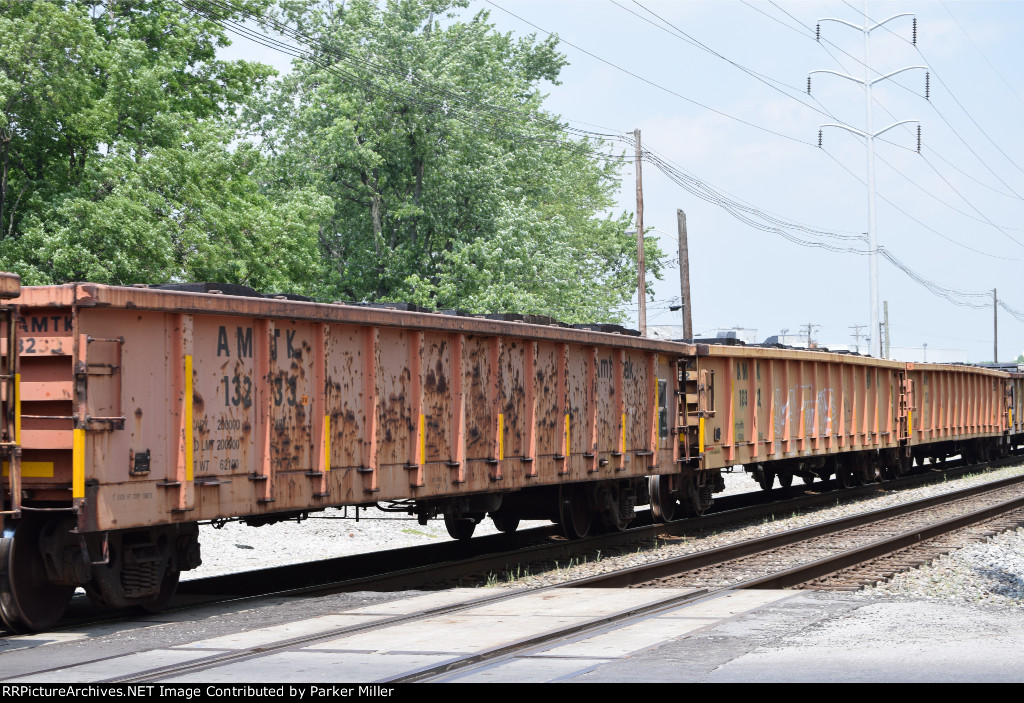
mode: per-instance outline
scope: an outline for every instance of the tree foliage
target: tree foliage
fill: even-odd
[[[467,16],[465,0],[334,0],[226,0],[180,3],[173,0],[0,0],[0,268],[17,271],[28,284],[85,280],[118,283],[212,280],[354,300],[408,301],[438,308],[543,313],[569,321],[618,321],[635,288],[635,246],[629,213],[611,214],[620,177],[617,161],[594,157],[605,145],[568,140],[558,118],[544,111],[542,85],[556,83],[565,62],[555,40],[498,33],[484,12]],[[218,59],[218,49],[229,42],[225,23],[273,14],[303,35],[310,55],[280,80],[262,63]],[[650,240],[647,265],[658,276],[663,256]]]
[[[246,283],[258,287],[293,286],[317,269],[315,220],[325,212],[326,200],[306,190],[269,200],[261,191],[258,177],[265,159],[252,148],[233,148],[236,112],[265,88],[274,71],[259,63],[218,61],[215,51],[228,40],[220,24],[194,16],[171,0],[109,0],[105,2],[9,1],[0,5],[0,264],[21,274],[28,284],[81,280],[122,283],[201,279]],[[250,0],[244,8],[263,11],[267,2]]]
[[[477,312],[510,311],[548,314],[570,321],[614,320],[635,290],[635,239],[628,234],[630,215],[608,215],[620,177],[615,160],[604,164],[591,154],[601,144],[568,142],[556,117],[543,111],[542,81],[556,82],[566,59],[556,50],[557,39],[516,38],[495,31],[484,11],[464,21],[447,12],[467,4],[442,0],[409,0],[380,4],[366,0],[345,3],[281,2],[282,18],[313,39],[311,60],[296,63],[294,71],[278,83],[258,124],[272,154],[276,189],[311,187],[332,199],[333,211],[320,232],[321,253],[330,268],[326,285],[334,294],[349,299],[408,301],[441,308],[455,307]],[[652,240],[647,258],[657,276],[662,257]]]

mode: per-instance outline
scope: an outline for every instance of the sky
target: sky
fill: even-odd
[[[829,17],[863,27],[864,2],[772,2],[617,0],[475,0],[464,15],[486,10],[498,30],[519,35],[557,33],[568,62],[557,85],[546,85],[546,108],[571,126],[624,137],[639,128],[644,149],[691,187],[683,188],[652,162],[643,163],[644,220],[672,260],[647,307],[647,325],[678,325],[680,297],[676,210],[683,209],[687,217],[693,324],[697,335],[728,327],[756,328],[760,340],[787,329],[793,335],[814,324],[813,338],[822,345],[853,345],[855,325],[866,335],[869,319],[867,141],[838,127],[818,128],[831,122],[866,131],[865,90],[860,83],[833,74],[815,73],[807,95],[808,74],[824,70],[865,78],[864,32],[837,21],[821,21],[821,42],[814,40],[819,20]],[[879,257],[879,301],[888,301],[891,347],[928,349],[933,361],[942,349],[964,350],[970,362],[993,360],[993,291],[1024,320],[1024,216],[1024,77],[1021,73],[1024,2],[868,2],[870,24],[904,13],[870,34],[869,74],[872,79],[909,66],[927,66],[928,100],[924,69],[912,69],[873,84],[871,119],[874,133],[902,120],[920,120],[921,152],[917,152],[917,123],[896,127],[875,139],[876,241],[912,275]],[[1024,352],[1024,322],[998,308],[998,359],[1009,362]],[[239,39],[225,57],[257,58],[287,71],[288,59]],[[623,167],[619,210],[636,210],[634,165]],[[611,151],[632,153],[633,148],[618,140]],[[936,292],[977,306],[957,305]],[[917,45],[910,41],[917,17]],[[627,311],[636,320],[636,300]]]

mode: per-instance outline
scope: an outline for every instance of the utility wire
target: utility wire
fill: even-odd
[[[962,200],[981,217],[979,218],[971,216],[966,213],[962,213],[975,220],[980,221],[993,227],[999,231],[1002,234],[1018,245],[1024,246],[1020,241],[1015,238],[1006,231],[1008,229],[1016,229],[1014,228],[1005,228],[992,222],[987,216],[964,196],[942,173],[935,168],[934,164],[933,164],[925,158],[925,161],[930,168],[951,188],[957,195]],[[997,255],[990,254],[973,248],[963,244],[951,238],[944,235],[929,227],[928,229],[938,234],[943,238],[961,247],[980,254],[994,258],[1013,260],[1019,260],[1012,258],[1004,257]],[[912,179],[901,171],[897,169],[883,159],[882,159],[884,163],[889,166],[901,176],[912,183],[916,187],[927,193],[932,197],[936,197],[923,188]],[[822,48],[841,66],[849,73],[849,69],[846,68],[839,59],[834,56],[828,48],[823,41]],[[778,9],[783,12],[789,17],[795,21],[801,24],[801,26],[806,26],[798,19],[791,14],[780,7],[773,2],[772,4]],[[897,34],[887,27],[882,25],[886,30],[895,36],[899,37],[904,41],[909,44],[911,43],[904,38]],[[875,98],[874,102],[880,107],[888,114],[892,117],[892,114],[886,109],[884,105]],[[920,221],[915,218],[911,216],[900,208],[894,205],[898,209],[906,215],[911,218],[923,225]],[[901,148],[905,149],[909,151],[914,151],[914,150],[899,144],[896,144],[892,142],[889,142]],[[776,19],[769,15],[758,10],[762,14],[772,19]],[[843,53],[852,58],[856,59],[856,58],[844,51]],[[952,125],[949,125],[948,121],[939,113],[940,115],[947,123],[953,130]],[[944,201],[940,201],[949,207],[953,207]],[[933,109],[935,109],[938,113],[938,110],[933,103],[932,105]],[[844,3],[852,8],[853,6],[848,2]],[[863,62],[858,60],[858,61],[862,66],[866,65]],[[801,32],[797,32],[804,36],[808,36],[810,35],[805,35]],[[909,129],[904,125],[904,129],[909,131]],[[944,157],[942,160],[949,163]],[[963,140],[958,133],[957,136],[961,138],[961,142]],[[828,44],[832,44],[832,43],[825,40]],[[790,26],[783,23],[781,23],[785,26]],[[891,203],[892,205],[891,201],[886,200]],[[922,58],[924,59],[923,53]],[[751,9],[756,9],[755,7]],[[918,50],[920,54],[920,50],[918,49]],[[887,141],[886,139],[882,141]],[[952,208],[955,210],[957,208]],[[961,169],[957,169],[958,171]],[[1004,185],[1006,185],[1004,181]],[[959,210],[956,211],[960,212]]]
[[[726,196],[704,182],[676,168],[646,149],[642,157],[660,170],[673,181],[697,197],[721,207],[738,219],[752,227],[777,234],[802,246],[822,248],[832,251],[865,255],[869,252],[859,247],[827,243],[823,238],[839,242],[862,239],[861,235],[852,235],[813,228],[781,218]],[[174,0],[182,7],[200,12],[226,29],[230,29],[262,45],[314,63],[323,68],[329,68],[322,60],[318,62],[306,52],[255,32],[224,16],[216,17],[202,11],[196,2],[188,0]],[[976,303],[963,299],[972,297],[987,298],[989,293],[978,293],[946,288],[917,273],[894,256],[883,247],[878,247],[879,254],[929,291],[957,305],[979,308],[987,307],[987,303]],[[802,143],[808,143],[747,122],[710,108],[654,83],[580,48],[569,42],[564,43],[641,80],[714,112],[757,128]],[[409,100],[409,96],[382,89],[357,75],[346,71],[332,71],[365,87],[372,92],[382,92],[395,99]],[[318,44],[315,40],[277,22],[275,28],[289,30],[294,38]],[[205,6],[217,6],[230,12],[246,12],[228,3],[209,0]],[[493,6],[551,36],[551,33],[488,0]],[[1024,315],[1001,301],[1001,306],[1014,316],[1024,321]],[[617,141],[628,142],[628,137],[621,133],[599,135],[613,138]],[[253,18],[275,25],[275,21],[260,17]],[[564,125],[549,121],[560,130],[565,129]],[[389,72],[376,70],[377,75]],[[791,230],[803,233],[796,236]]]
[[[642,82],[697,106],[726,118],[791,141],[814,147],[813,143],[767,128],[711,107],[637,74],[562,38],[558,37],[559,41],[605,64]],[[553,33],[518,15],[506,9],[492,0],[484,0],[484,1],[509,15],[549,36],[557,36]]]
[[[918,45],[910,42],[884,25],[882,28],[913,47],[929,67],[930,72],[934,75],[941,85],[962,111],[987,140],[1019,171],[1024,171],[987,133],[942,79],[940,75]],[[982,164],[994,176],[1018,198],[1024,199],[996,173],[966,141],[938,109],[933,102],[929,101],[935,111],[960,140]],[[844,4],[858,12],[856,8],[846,0],[843,0]],[[869,21],[876,21],[869,17]]]
[[[652,10],[636,0],[632,0],[634,4],[660,21],[665,27],[655,22],[614,0],[610,0],[612,4],[676,38],[696,48],[712,55],[728,63],[772,89],[819,114],[840,121],[836,116],[824,110],[817,108],[792,94],[803,95],[803,89],[783,82],[749,68],[725,56],[711,48]],[[778,86],[786,87],[790,92],[784,90]]]
[[[584,150],[603,160],[630,160],[623,155],[605,154],[591,149],[586,140],[613,141],[620,139],[620,135],[601,133],[567,126],[538,112],[522,112],[516,108],[469,101],[455,92],[420,79],[409,69],[403,74],[400,69],[373,63],[364,57],[356,57],[276,20],[233,4],[228,0],[173,0],[185,9],[202,15],[225,29],[266,47],[304,61],[372,94],[388,98],[400,104],[413,104],[445,115],[477,129],[515,140],[545,142]],[[508,131],[502,127],[510,112],[561,136],[557,138]],[[320,53],[314,54],[258,32],[231,18],[238,15],[246,17]],[[396,91],[360,75],[359,70],[380,78],[394,80],[414,87],[415,94]],[[564,138],[566,132],[582,137],[583,142]],[[481,118],[480,111],[488,113]]]
[[[963,33],[1000,79],[1007,87],[1014,96],[1024,105],[1024,99],[1010,84],[1003,76],[996,67],[955,16],[951,12],[946,2],[941,2],[944,9],[958,26]]]

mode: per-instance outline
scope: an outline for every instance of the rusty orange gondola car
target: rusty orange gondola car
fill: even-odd
[[[101,605],[159,607],[173,594],[180,572],[201,564],[198,522],[234,517],[256,526],[336,506],[398,504],[423,520],[442,516],[452,537],[468,539],[477,523],[489,515],[500,530],[513,531],[522,519],[551,519],[571,538],[627,526],[638,506],[648,504],[662,521],[704,512],[723,485],[721,469],[742,463],[764,484],[838,476],[843,482],[901,473],[916,459],[1007,451],[1021,441],[1020,378],[1006,372],[964,367],[934,367],[811,351],[698,345],[645,339],[612,328],[580,329],[528,319],[506,320],[247,295],[240,288],[120,287],[86,283],[20,288],[16,276],[0,277],[3,492],[0,547],[0,618],[13,631],[45,630],[59,620],[76,586]]]

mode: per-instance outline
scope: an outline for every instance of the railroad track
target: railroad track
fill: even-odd
[[[622,588],[646,588],[653,594],[640,605],[601,613],[587,619],[489,646],[485,643],[476,651],[378,679],[377,683],[452,680],[507,660],[638,623],[692,603],[720,597],[740,589],[775,589],[801,586],[814,588],[835,587],[843,589],[872,579],[864,575],[878,573],[880,579],[897,564],[906,569],[926,559],[920,551],[908,557],[906,549],[948,549],[955,545],[946,534],[969,526],[974,531],[970,537],[1024,524],[1024,477],[1015,477],[983,486],[695,554],[596,577],[535,589],[494,593],[364,622],[327,625],[311,633],[268,640],[257,637],[252,645],[213,653],[185,663],[147,669],[105,681],[131,683],[176,680],[286,652],[333,644],[379,631],[442,618],[510,602],[512,610],[527,608],[526,603],[540,594],[600,588],[606,595]],[[574,595],[574,600],[590,600],[586,596]],[[518,609],[513,602],[524,599]]]
[[[511,578],[520,573],[541,573],[575,561],[634,552],[637,548],[646,549],[661,539],[705,534],[771,516],[801,512],[821,506],[864,499],[884,491],[901,490],[942,481],[986,468],[995,468],[1021,461],[1019,456],[980,465],[947,464],[942,471],[925,471],[882,484],[871,484],[838,492],[823,490],[825,484],[734,495],[717,501],[713,512],[703,517],[666,524],[653,524],[649,512],[638,513],[637,526],[624,531],[569,542],[557,536],[557,526],[475,538],[468,542],[448,542],[337,558],[184,581],[168,610],[174,612],[206,605],[281,595],[296,596],[369,590],[388,591],[482,585]],[[88,604],[78,603],[61,628],[77,628],[132,619],[132,611],[104,611],[98,616]],[[924,556],[907,557],[920,561]]]
[[[897,491],[944,481],[981,470],[997,468],[1022,462],[1019,456],[978,465],[948,464],[940,471],[925,471],[883,484],[871,484],[838,492],[825,490],[826,484],[733,495],[716,501],[713,512],[701,517],[665,524],[653,523],[649,511],[639,513],[633,527],[622,531],[569,541],[559,537],[557,527],[545,527],[508,535],[493,535],[464,542],[452,542],[327,560],[187,581],[178,588],[181,595],[205,595],[260,596],[279,593],[341,592],[359,590],[401,590],[485,584],[489,581],[506,579],[524,571],[536,572],[599,555],[609,556],[647,548],[664,537],[695,536],[770,517],[856,501],[878,495],[880,491]],[[333,578],[333,574],[346,574],[346,579]],[[397,570],[389,565],[402,565]]]
[[[1024,477],[1016,477],[960,491],[767,536],[587,579],[578,584],[597,587],[750,588],[859,588],[889,578],[895,572],[920,565],[971,540],[1024,525]],[[971,530],[960,539],[950,539],[947,535],[967,527]]]
[[[911,569],[962,545],[964,540],[975,540],[1024,525],[1024,476],[999,482],[997,486],[978,487],[964,491],[818,525],[681,558],[572,582],[568,586],[601,588],[634,587],[679,590],[691,589],[690,595],[676,596],[649,607],[641,614],[626,612],[570,629],[555,631],[397,677],[387,682],[451,682],[512,659],[551,649],[560,642],[584,638],[613,626],[624,627],[700,599],[712,599],[740,589],[762,589],[801,588],[847,590],[863,588],[903,570]],[[943,517],[954,512],[959,514],[938,521],[924,514],[937,511]],[[819,544],[837,538],[845,543],[840,547]],[[957,540],[949,536],[958,531],[965,533]],[[822,557],[820,550],[831,552]],[[894,523],[904,523],[894,530]]]

